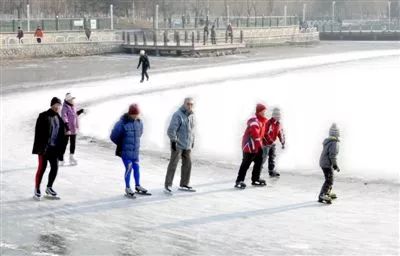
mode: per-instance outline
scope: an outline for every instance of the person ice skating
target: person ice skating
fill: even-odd
[[[41,199],[41,192],[40,187],[41,181],[47,166],[48,161],[50,164],[50,171],[47,185],[46,194],[50,196],[56,197],[58,193],[52,188],[57,175],[58,169],[58,159],[62,153],[65,140],[65,125],[59,113],[61,106],[61,100],[55,97],[50,101],[51,108],[48,110],[43,112],[38,116],[35,128],[35,135],[32,153],[38,155],[38,167],[35,178],[35,182],[34,199]]]
[[[176,169],[180,158],[182,159],[180,189],[186,191],[195,191],[190,185],[190,179],[192,166],[191,157],[191,151],[194,146],[195,135],[194,131],[195,127],[195,118],[193,110],[194,100],[191,98],[186,98],[183,105],[174,113],[167,132],[171,145],[171,155],[165,179],[165,192],[172,193],[171,189]]]
[[[130,104],[127,114],[126,112],[115,125],[111,133],[110,138],[117,146],[116,155],[122,158],[123,163],[125,167],[125,192],[127,197],[135,198],[135,192],[131,188],[130,183],[130,179],[132,172],[135,180],[135,191],[140,194],[149,194],[146,189],[141,186],[140,179],[139,153],[140,149],[140,139],[143,133],[143,123],[140,117],[140,110],[138,104]]]
[[[262,104],[257,104],[256,109],[256,114],[248,120],[247,127],[245,131],[242,139],[242,143],[243,157],[241,165],[239,169],[238,174],[235,185],[236,189],[237,188],[245,189],[246,185],[244,182],[246,174],[252,162],[254,163],[251,180],[252,180],[252,185],[257,186],[265,186],[266,184],[265,180],[260,179],[260,175],[262,166],[263,156],[263,143],[262,139],[264,136],[266,123],[268,120],[265,116],[266,106]]]
[[[21,45],[23,42],[24,33],[22,29],[20,28],[22,27],[18,27],[17,35],[18,41]]]
[[[323,148],[320,159],[320,167],[321,167],[325,177],[325,181],[321,189],[319,196],[318,201],[321,202],[331,203],[332,199],[336,199],[336,194],[331,192],[333,184],[334,179],[334,175],[333,171],[336,170],[338,173],[340,170],[337,161],[337,157],[339,150],[339,142],[340,132],[336,124],[334,122],[330,128],[329,133],[329,137],[324,140],[323,144]]]
[[[263,148],[263,165],[268,159],[268,172],[271,177],[275,177],[280,176],[280,173],[275,170],[276,146],[275,142],[279,138],[283,150],[285,147],[285,138],[281,124],[280,119],[281,121],[281,113],[279,108],[274,108],[272,114],[272,118],[267,121],[266,125],[265,132],[263,140],[265,145]]]
[[[67,93],[65,97],[64,103],[62,108],[61,115],[65,124],[66,130],[66,143],[63,151],[63,155],[60,158],[60,165],[64,165],[64,154],[69,140],[70,142],[70,152],[69,161],[71,165],[77,165],[77,161],[74,156],[75,152],[76,144],[76,139],[79,127],[79,123],[78,116],[83,113],[84,113],[84,109],[76,110],[75,101],[75,97],[72,96],[71,93]]]
[[[145,52],[144,50],[140,50],[140,55],[139,62],[137,68],[138,70],[140,66],[142,66],[141,81],[140,79],[141,84],[144,80],[145,75],[148,81],[149,79],[149,74],[148,76],[147,70],[150,69],[150,63],[148,57]]]
[[[44,35],[43,31],[40,26],[37,26],[37,28],[34,34],[35,39],[36,37],[37,43],[41,43]]]

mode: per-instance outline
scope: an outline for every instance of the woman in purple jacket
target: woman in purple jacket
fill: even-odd
[[[79,127],[78,116],[84,112],[84,109],[79,109],[81,110],[76,111],[75,102],[75,97],[72,96],[71,93],[67,93],[64,102],[61,113],[62,118],[65,123],[66,129],[66,138],[67,136],[66,143],[64,148],[63,155],[59,159],[60,165],[64,165],[64,154],[69,140],[70,142],[70,156],[69,160],[71,165],[77,165],[77,162],[74,156],[76,144],[76,137]]]

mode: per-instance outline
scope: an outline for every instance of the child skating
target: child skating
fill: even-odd
[[[125,167],[125,172],[124,176],[125,182],[125,192],[127,197],[132,198],[136,198],[135,193],[143,195],[151,195],[146,189],[141,186],[140,181],[139,151],[140,149],[140,139],[143,133],[143,121],[139,118],[140,112],[138,104],[131,104],[129,108],[128,112],[123,115],[113,128],[110,138],[117,146],[116,155],[122,158],[123,163]],[[132,173],[135,180],[135,191],[132,190],[130,186],[130,178]]]
[[[263,148],[263,165],[268,160],[268,170],[270,177],[279,177],[280,173],[276,171],[275,167],[276,149],[276,143],[275,143],[278,137],[283,149],[285,148],[285,138],[282,127],[281,122],[281,113],[279,108],[274,108],[272,112],[272,118],[267,121],[265,130],[264,139],[263,137],[265,146]]]
[[[266,180],[260,179],[260,175],[262,166],[263,156],[263,144],[262,139],[264,136],[265,129],[265,125],[268,120],[265,116],[265,113],[267,109],[263,104],[257,104],[255,116],[251,117],[247,122],[247,127],[244,133],[242,140],[242,145],[243,155],[242,162],[239,169],[237,178],[235,184],[234,188],[245,189],[246,185],[244,182],[247,171],[252,163],[254,163],[251,180],[253,186],[266,186]]]
[[[335,123],[333,123],[329,131],[329,137],[324,140],[322,153],[320,159],[320,166],[322,169],[325,177],[325,181],[322,187],[319,195],[318,202],[331,204],[332,199],[336,199],[336,194],[331,192],[333,184],[334,176],[333,170],[340,171],[337,161],[337,157],[339,150],[339,142],[340,132]]]

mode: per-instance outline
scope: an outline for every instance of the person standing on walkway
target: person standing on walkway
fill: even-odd
[[[208,41],[209,33],[208,23],[207,21],[204,27],[203,38],[203,45],[206,45]]]
[[[171,145],[171,155],[165,179],[165,192],[172,193],[171,189],[176,169],[180,158],[182,159],[181,173],[180,190],[195,192],[195,191],[190,185],[190,179],[192,166],[191,155],[191,151],[194,147],[195,135],[195,116],[193,110],[194,102],[193,98],[185,98],[184,103],[174,114],[171,121],[167,132]]]
[[[231,24],[232,23],[228,23],[227,29],[226,34],[227,32],[227,39],[230,39],[231,45],[233,42],[233,28]]]
[[[60,165],[64,165],[64,157],[65,151],[67,147],[68,142],[70,142],[70,154],[69,159],[70,165],[77,165],[77,161],[74,156],[75,152],[76,144],[76,139],[79,128],[79,123],[78,116],[84,113],[84,109],[76,110],[75,101],[75,97],[72,96],[71,93],[67,93],[65,97],[64,103],[62,108],[61,115],[65,124],[66,130],[66,143],[63,151],[63,155],[60,158]]]
[[[53,197],[57,196],[56,190],[54,192],[53,186],[58,170],[58,160],[63,151],[63,149],[65,142],[65,125],[59,113],[61,106],[61,100],[55,97],[50,101],[51,108],[41,113],[37,119],[35,130],[35,135],[32,153],[38,155],[38,167],[35,178],[35,183],[34,198],[40,201],[41,195],[40,185],[48,162],[50,163],[50,171],[47,185],[46,194]]]
[[[140,79],[141,84],[144,80],[145,75],[146,77],[148,82],[149,78],[149,76],[147,72],[148,69],[150,69],[150,64],[149,59],[147,55],[144,50],[140,50],[140,55],[139,62],[137,68],[138,70],[140,66],[142,66],[141,81]]]
[[[215,25],[213,24],[211,28],[211,40],[212,44],[216,44],[216,34]]]
[[[23,42],[24,33],[22,29],[20,28],[22,27],[18,27],[17,35],[18,41],[21,45]]]
[[[41,43],[44,35],[43,31],[40,26],[37,26],[37,28],[34,34],[35,39],[36,37],[37,43]]]

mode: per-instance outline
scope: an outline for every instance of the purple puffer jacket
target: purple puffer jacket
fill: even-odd
[[[69,130],[67,133],[67,135],[76,135],[78,131],[79,128],[78,115],[77,113],[74,105],[72,105],[66,101],[65,100],[62,108],[61,115],[64,121],[66,126],[68,126]]]

